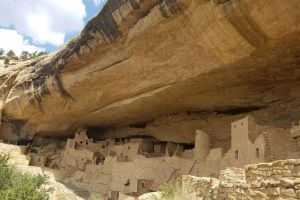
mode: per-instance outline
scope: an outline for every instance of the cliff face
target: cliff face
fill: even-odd
[[[102,11],[89,22],[81,33],[57,52],[37,60],[2,69],[0,73],[0,89],[2,112],[1,134],[5,138],[12,138],[38,134],[44,136],[65,136],[72,133],[73,129],[80,125],[86,125],[90,127],[97,127],[96,132],[110,134],[113,127],[122,127],[147,128],[147,124],[156,127],[163,124],[155,125],[154,121],[160,117],[176,113],[185,113],[182,121],[202,120],[197,126],[213,127],[215,123],[240,114],[251,112],[263,123],[275,123],[286,127],[292,118],[300,118],[299,110],[300,100],[299,92],[300,62],[300,0],[275,1],[271,0],[109,0]],[[158,136],[152,132],[147,134]]]

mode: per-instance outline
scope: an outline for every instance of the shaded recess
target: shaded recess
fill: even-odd
[[[234,115],[242,114],[250,112],[259,110],[267,107],[263,106],[250,106],[248,107],[234,107],[229,109],[223,110],[217,110],[216,112],[217,114]]]

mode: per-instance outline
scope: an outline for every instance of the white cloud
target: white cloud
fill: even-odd
[[[24,39],[24,37],[16,31],[14,30],[4,29],[0,29],[0,48],[3,48],[6,52],[10,50],[13,50],[18,56],[23,51],[27,51],[31,53],[37,51],[43,51],[44,49],[37,47],[33,45],[30,45],[28,40]]]
[[[51,44],[57,46],[63,44],[65,35],[68,33],[80,31],[83,27],[84,23],[83,19],[86,15],[85,6],[81,0],[0,0],[0,26],[5,27],[12,27],[21,34],[31,38],[35,45],[46,44]]]

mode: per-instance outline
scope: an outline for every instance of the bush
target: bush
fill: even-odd
[[[5,154],[0,154],[0,191],[1,191],[10,185],[11,185],[11,182],[12,170],[8,165],[7,163],[9,159],[9,156]]]
[[[53,189],[45,187],[48,182],[48,178],[46,175],[42,175],[32,176],[28,174],[23,174],[7,164],[9,156],[4,154],[0,154],[0,199],[3,200],[49,200],[49,192]]]
[[[190,198],[187,198],[185,194],[184,194],[179,186],[175,184],[164,184],[159,187],[159,191],[161,192],[162,198],[161,200],[187,200]]]

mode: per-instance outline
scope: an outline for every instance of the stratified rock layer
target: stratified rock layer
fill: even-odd
[[[2,104],[2,120],[1,133],[4,138],[14,138],[37,134],[44,136],[67,136],[76,126],[84,124],[104,130],[114,127],[145,124],[163,115],[174,113],[198,113],[196,118],[206,121],[205,125],[200,124],[198,128],[210,127],[228,117],[254,111],[255,118],[264,123],[275,123],[286,127],[292,118],[300,118],[299,114],[300,38],[300,2],[296,0],[277,1],[269,0],[146,0],[109,0],[99,14],[89,22],[81,33],[57,52],[40,59],[3,69],[0,73],[0,92]]]

